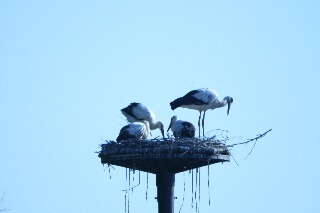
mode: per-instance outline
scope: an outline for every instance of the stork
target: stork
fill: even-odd
[[[148,121],[143,121],[142,123],[140,122],[134,122],[127,125],[121,128],[119,135],[116,140],[118,142],[122,140],[129,140],[142,139],[146,139],[150,132],[150,129]]]
[[[176,99],[170,103],[171,107],[172,111],[173,110],[179,107],[198,110],[200,114],[199,117],[198,123],[199,131],[199,138],[200,136],[200,122],[202,111],[203,113],[202,123],[203,137],[204,135],[204,124],[205,114],[208,109],[212,109],[211,110],[222,107],[228,104],[227,116],[229,113],[231,104],[233,103],[233,98],[229,96],[227,96],[221,100],[219,99],[218,95],[214,90],[207,88],[200,88],[202,89],[193,90],[189,92],[185,95],[182,97]]]
[[[171,121],[167,131],[168,132],[171,127],[171,131],[172,131],[175,138],[194,138],[195,134],[195,129],[194,125],[189,122],[181,120],[178,120],[177,116],[173,116],[171,119]]]
[[[164,139],[164,127],[162,122],[160,121],[155,122],[155,115],[151,109],[143,105],[144,104],[133,102],[135,103],[132,103],[125,108],[121,109],[122,114],[127,118],[128,122],[132,123],[133,122],[142,122],[145,120],[149,122],[150,126],[150,130],[160,129],[161,133]]]

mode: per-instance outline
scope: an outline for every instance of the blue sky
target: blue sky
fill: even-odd
[[[206,130],[221,129],[229,130],[230,136],[243,136],[227,143],[237,143],[273,128],[272,132],[258,142],[250,157],[244,160],[253,145],[232,148],[232,152],[239,165],[234,162],[210,166],[210,192],[206,186],[207,179],[206,168],[201,169],[201,193],[200,212],[319,212],[319,168],[317,155],[320,151],[319,138],[320,57],[320,3],[316,1],[165,1],[158,2],[142,1],[69,1],[65,2],[49,1],[13,1],[0,2],[0,130],[1,144],[0,167],[0,194],[5,193],[5,201],[0,208],[8,208],[15,212],[124,212],[124,194],[122,190],[126,188],[125,169],[118,167],[111,169],[111,181],[107,168],[101,165],[96,153],[102,140],[115,140],[125,121],[119,110],[134,101],[143,103],[151,108],[167,129],[172,114],[196,124],[199,112],[185,109],[170,110],[169,102],[193,89],[208,87],[216,90],[221,98],[228,95],[235,98],[228,117],[224,108],[208,112],[206,116]],[[157,212],[155,177],[149,174],[148,198],[146,202],[147,179],[145,173],[141,173],[141,183],[130,195],[130,212]],[[191,177],[188,173],[176,174],[175,207],[177,213],[183,200],[183,183],[187,184],[182,212],[196,212],[191,207]],[[160,131],[154,131],[154,136],[160,135]],[[207,204],[210,193],[211,205]]]

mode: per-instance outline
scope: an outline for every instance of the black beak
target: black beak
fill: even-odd
[[[229,101],[228,106],[227,115],[229,115],[230,107],[231,107],[231,103]]]

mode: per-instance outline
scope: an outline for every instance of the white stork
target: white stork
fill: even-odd
[[[142,123],[140,122],[134,122],[127,125],[121,128],[119,135],[116,140],[118,142],[122,140],[129,140],[142,139],[146,139],[148,136],[150,132],[150,129],[148,121],[143,121]]]
[[[140,103],[134,103],[136,102],[132,103],[125,108],[121,109],[122,114],[127,118],[128,122],[132,123],[133,122],[142,122],[145,120],[149,122],[150,126],[150,130],[160,129],[161,133],[164,139],[164,127],[162,122],[160,121],[155,122],[155,115],[151,109],[147,107]]]
[[[167,131],[168,132],[171,127],[171,131],[172,131],[175,138],[194,138],[195,134],[195,129],[194,125],[189,122],[181,120],[178,120],[177,116],[173,116],[171,119],[171,121],[169,127]]]
[[[230,107],[233,102],[233,98],[229,96],[227,96],[222,100],[219,99],[217,94],[214,90],[206,88],[200,88],[202,89],[193,90],[188,93],[182,97],[176,99],[170,103],[171,107],[172,111],[173,110],[179,107],[193,109],[198,110],[200,114],[199,117],[198,123],[199,131],[199,138],[200,136],[200,125],[201,113],[204,112],[203,115],[202,121],[203,137],[204,135],[204,122],[206,110],[211,109],[211,110],[222,107],[228,104],[227,116],[229,113]]]

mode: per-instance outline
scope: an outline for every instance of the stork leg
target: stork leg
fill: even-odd
[[[199,135],[199,139],[200,137],[200,124],[201,114],[201,110],[200,113],[198,123]]]
[[[204,111],[202,122],[203,136],[204,138],[204,126],[205,112],[207,111]]]

